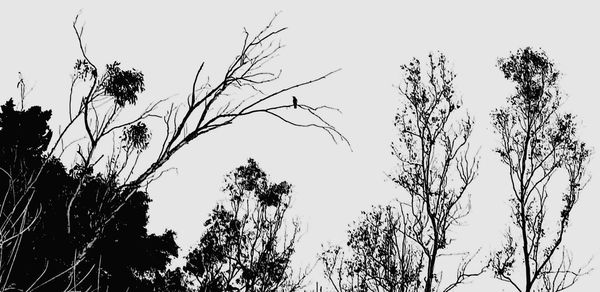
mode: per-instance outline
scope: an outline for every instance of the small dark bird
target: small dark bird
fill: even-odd
[[[296,109],[298,104],[298,101],[296,97],[294,95],[293,97],[293,105],[294,109]]]
[[[24,86],[24,83],[22,74],[19,70],[18,75],[18,79],[19,79],[17,84],[16,87],[19,88],[19,86]]]

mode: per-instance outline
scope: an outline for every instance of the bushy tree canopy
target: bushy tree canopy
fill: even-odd
[[[74,168],[68,171],[58,159],[46,156],[45,151],[52,135],[48,125],[51,113],[36,106],[25,110],[17,110],[11,99],[0,107],[0,168],[4,170],[4,176],[0,182],[5,198],[2,207],[3,217],[8,217],[13,209],[24,210],[28,213],[26,223],[32,224],[19,242],[17,258],[10,274],[10,281],[19,289],[40,286],[41,290],[57,291],[66,286],[67,277],[44,283],[72,267],[74,254],[95,232],[97,226],[112,208],[111,201],[104,199],[119,192],[116,187],[117,182],[114,177],[98,174],[83,173]],[[81,287],[92,286],[100,279],[102,286],[120,291],[127,289],[151,289],[153,280],[163,276],[170,259],[178,255],[178,248],[174,240],[174,231],[167,231],[162,235],[148,234],[146,229],[149,198],[147,193],[138,191],[118,215],[85,261],[76,267]],[[68,195],[74,191],[82,175],[83,179],[82,195],[74,209],[74,232],[68,233],[65,226]],[[27,203],[29,208],[22,208]]]
[[[183,270],[189,273],[200,291],[295,291],[301,287],[304,274],[296,280],[290,266],[290,259],[295,250],[299,228],[295,221],[292,230],[286,230],[285,215],[290,205],[291,193],[291,185],[285,181],[277,183],[270,182],[266,174],[253,159],[249,159],[247,165],[241,166],[226,176],[226,185],[223,190],[229,194],[228,204],[220,204],[215,207],[205,225],[207,229],[201,238],[199,244],[187,256],[187,262]]]

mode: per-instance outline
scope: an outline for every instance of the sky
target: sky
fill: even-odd
[[[217,79],[233,59],[242,43],[243,31],[258,32],[277,12],[276,26],[289,28],[279,38],[285,46],[270,66],[284,70],[275,86],[282,87],[310,79],[339,68],[339,72],[324,80],[293,92],[303,103],[335,105],[342,113],[332,112],[325,115],[351,142],[352,148],[332,142],[328,135],[318,130],[295,128],[265,115],[245,119],[200,138],[175,156],[166,167],[176,168],[151,185],[150,232],[174,229],[183,255],[199,240],[209,211],[226,197],[221,191],[225,174],[252,157],[275,180],[286,180],[294,186],[292,213],[301,220],[303,234],[294,260],[298,266],[313,264],[324,243],[344,243],[347,226],[372,205],[407,197],[386,178],[396,167],[390,146],[396,135],[392,120],[401,100],[395,86],[401,82],[400,65],[438,50],[446,54],[457,74],[456,89],[476,123],[471,143],[479,152],[481,163],[479,175],[471,187],[472,212],[455,232],[457,250],[472,251],[479,249],[484,256],[499,246],[509,220],[507,173],[493,151],[499,139],[492,131],[489,115],[494,108],[503,105],[512,88],[496,67],[497,59],[525,46],[543,48],[563,74],[559,85],[568,96],[562,109],[575,113],[580,126],[579,135],[595,149],[600,149],[600,139],[595,131],[600,122],[597,112],[597,82],[600,78],[600,51],[598,7],[591,1],[499,1],[495,3],[480,1],[310,1],[168,2],[64,1],[60,4],[29,1],[13,1],[0,3],[0,102],[17,95],[16,84],[19,71],[33,89],[25,101],[26,105],[40,105],[53,110],[52,126],[55,130],[66,120],[70,75],[79,51],[71,24],[76,14],[85,26],[84,40],[90,57],[99,65],[118,60],[145,73],[146,90],[139,100],[150,101],[168,97],[175,103],[182,102],[190,90],[195,72],[204,61],[206,75]],[[600,255],[600,238],[596,232],[599,183],[594,175],[598,170],[598,158],[593,158],[589,167],[592,177],[572,217],[566,241],[579,263]],[[487,273],[456,291],[511,291],[509,287]],[[586,291],[600,284],[597,272],[593,272],[568,291]],[[312,280],[323,282],[318,268],[313,272]]]

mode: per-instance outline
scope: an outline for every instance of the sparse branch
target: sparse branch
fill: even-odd
[[[457,269],[456,274],[456,279],[444,289],[443,288],[443,292],[448,292],[460,285],[465,283],[470,278],[479,276],[483,274],[487,269],[488,265],[481,266],[480,268],[472,272],[466,272],[469,266],[475,257],[479,254],[479,250],[471,255],[466,255],[462,260]]]

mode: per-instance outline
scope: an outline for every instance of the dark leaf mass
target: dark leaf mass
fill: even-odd
[[[123,107],[128,104],[135,105],[138,98],[138,94],[144,91],[144,81],[143,74],[135,69],[129,70],[122,70],[120,67],[120,63],[115,61],[114,63],[106,66],[106,72],[104,76],[102,85],[106,94],[114,97],[114,101],[118,106]]]

